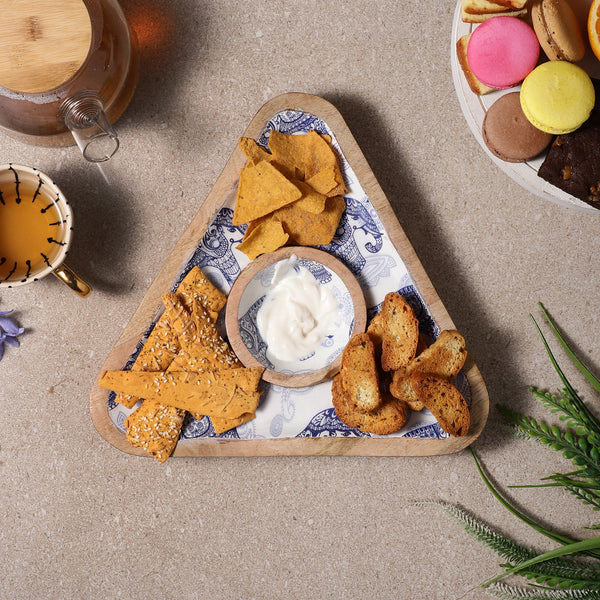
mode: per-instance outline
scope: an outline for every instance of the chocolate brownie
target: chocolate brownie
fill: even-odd
[[[538,176],[571,195],[600,210],[600,112],[596,109],[590,118],[577,130],[571,133],[557,136],[538,171]]]

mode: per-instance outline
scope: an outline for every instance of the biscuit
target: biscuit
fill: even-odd
[[[454,436],[463,436],[467,434],[470,426],[470,414],[468,406],[460,391],[448,381],[439,377],[429,374],[415,373],[409,378],[418,398],[437,420],[444,431]]]
[[[399,293],[388,293],[383,301],[381,310],[383,331],[381,364],[384,371],[391,371],[399,369],[407,365],[410,360],[414,358],[419,340],[419,324],[413,310]]]
[[[372,411],[378,408],[382,401],[380,391],[377,364],[375,358],[375,350],[374,345],[367,333],[353,335],[343,352],[340,370],[343,388],[354,404],[361,410],[365,412]]]

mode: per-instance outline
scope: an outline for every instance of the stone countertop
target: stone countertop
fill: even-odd
[[[0,161],[32,165],[51,175],[69,198],[75,215],[75,237],[68,263],[95,287],[91,297],[80,299],[54,278],[0,292],[0,310],[10,310],[25,329],[20,348],[7,348],[0,366],[0,431],[1,597],[8,598],[422,598],[475,600],[489,597],[477,585],[499,572],[500,558],[474,540],[433,507],[413,504],[419,499],[455,503],[520,542],[542,551],[555,546],[509,514],[485,488],[468,450],[448,456],[411,458],[342,457],[174,458],[163,464],[117,451],[96,432],[89,414],[90,389],[103,363],[166,258],[197,211],[254,114],[271,97],[294,90],[327,98],[344,117],[482,374],[490,396],[490,421],[474,448],[493,479],[516,504],[546,524],[580,539],[591,534],[582,527],[597,522],[597,515],[567,493],[556,489],[507,489],[512,484],[537,483],[542,476],[572,468],[558,453],[513,437],[495,407],[499,402],[541,418],[547,415],[528,391],[529,384],[555,391],[560,385],[528,314],[540,315],[536,302],[541,300],[593,371],[600,372],[600,263],[597,250],[600,216],[557,206],[525,191],[494,165],[472,136],[459,106],[450,72],[451,28],[455,2],[405,1],[279,2],[123,0],[122,4],[139,36],[141,51],[140,78],[133,101],[116,125],[123,145],[103,176],[96,167],[85,163],[77,148],[35,148],[1,135]],[[589,400],[594,397],[563,359],[566,371]]]

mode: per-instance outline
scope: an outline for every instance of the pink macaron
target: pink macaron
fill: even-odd
[[[497,16],[483,22],[473,31],[467,47],[467,58],[469,66],[474,75],[483,83],[489,87],[497,89],[507,89],[519,84],[536,66],[540,52],[540,45],[533,28],[519,18],[507,16]]]

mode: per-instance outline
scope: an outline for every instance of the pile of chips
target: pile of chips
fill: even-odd
[[[262,254],[273,251],[287,244],[292,245],[313,246],[330,244],[346,206],[343,194],[347,192],[343,179],[336,154],[332,148],[330,137],[312,130],[302,135],[285,134],[274,130],[270,133],[268,151],[249,138],[239,138],[239,144],[248,161],[241,171],[232,223],[236,225],[248,224],[244,237],[238,248],[252,260]]]

